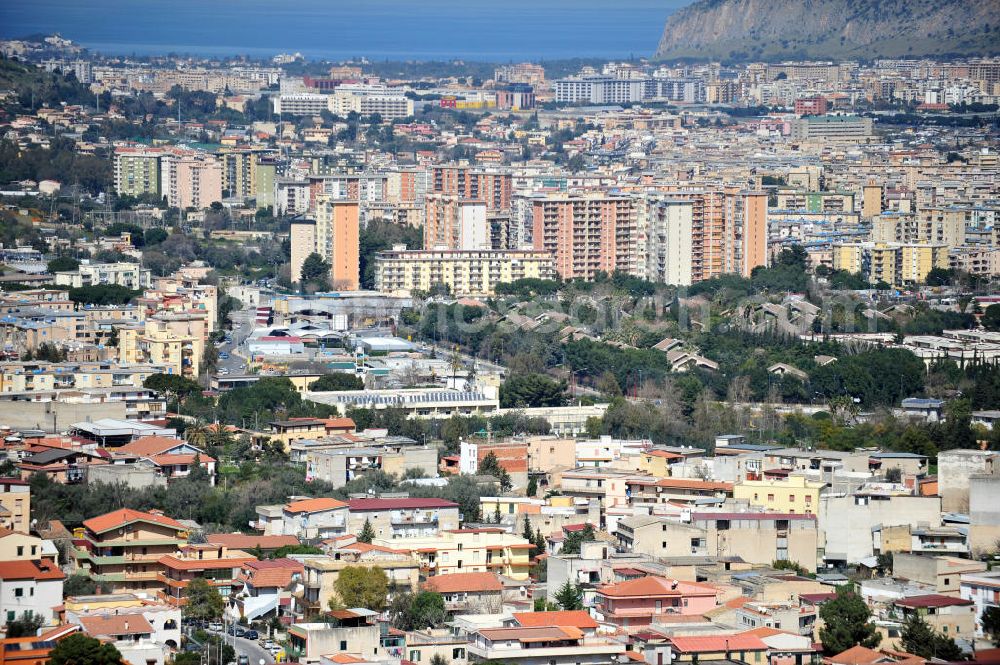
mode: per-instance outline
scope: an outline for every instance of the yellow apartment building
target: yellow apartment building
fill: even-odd
[[[747,501],[751,506],[781,513],[796,514],[815,514],[818,508],[820,491],[825,485],[820,482],[810,481],[801,476],[789,476],[785,479],[745,480],[733,485],[733,498],[737,501]]]
[[[530,553],[533,545],[525,539],[496,528],[444,530],[439,535],[389,539],[378,538],[373,541],[374,545],[401,550],[408,550],[420,566],[421,573],[429,576],[465,572],[493,572],[518,580],[528,580],[531,563]]]
[[[436,286],[446,286],[453,296],[494,296],[496,285],[526,278],[552,279],[555,275],[553,258],[548,252],[531,250],[471,250],[447,249],[406,250],[397,246],[392,251],[380,253],[376,259],[375,287],[379,292],[391,294],[410,294],[415,291],[427,291]]]

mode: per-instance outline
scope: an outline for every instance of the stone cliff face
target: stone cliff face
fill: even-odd
[[[881,57],[914,57],[928,55],[991,55],[1000,53],[1000,0],[699,0],[669,16],[656,53],[657,59],[686,58],[743,60],[801,58],[863,59]]]

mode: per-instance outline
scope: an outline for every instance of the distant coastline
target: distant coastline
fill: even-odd
[[[172,54],[219,57],[237,55],[263,57],[286,51],[303,53],[307,58],[337,60],[359,57],[382,60],[463,60],[493,62],[576,58],[620,58],[652,56],[666,17],[689,0],[623,0],[612,7],[597,0],[514,0],[493,4],[438,0],[418,4],[404,0],[368,0],[364,4],[327,0],[300,0],[294,4],[247,0],[238,4],[221,0],[178,0],[169,3],[129,0],[100,0],[87,4],[62,0],[19,0],[0,3],[0,38],[11,39],[34,33],[58,33],[93,51],[114,55],[159,55]]]

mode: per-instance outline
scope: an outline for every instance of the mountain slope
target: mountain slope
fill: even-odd
[[[814,58],[841,58],[908,57],[945,54],[981,55],[1000,53],[1000,0],[699,0],[668,17],[656,54],[657,58],[747,59]]]

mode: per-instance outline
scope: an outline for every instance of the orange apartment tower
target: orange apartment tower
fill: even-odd
[[[331,265],[331,283],[334,290],[357,291],[360,287],[359,254],[359,201],[333,199],[326,195],[318,197],[317,204],[315,234],[316,251]]]
[[[533,205],[533,249],[549,252],[554,258],[556,272],[564,279],[582,278],[591,281],[598,271],[611,272],[616,270],[636,274],[644,272],[644,266],[638,265],[640,252],[638,233],[638,202],[635,198],[597,193],[584,195],[555,195],[536,200]]]

